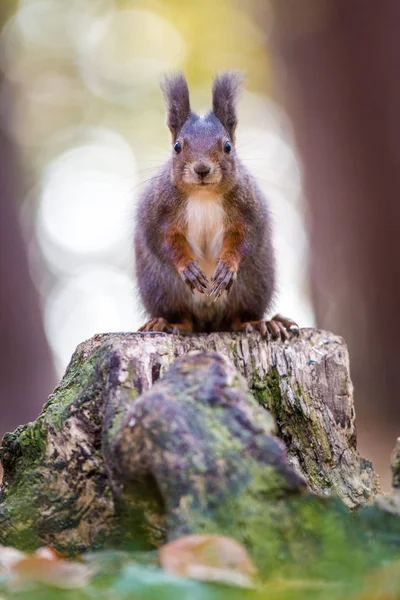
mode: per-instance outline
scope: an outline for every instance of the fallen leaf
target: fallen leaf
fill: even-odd
[[[0,544],[0,570],[10,571],[17,562],[24,558],[26,554],[12,547],[2,546]]]
[[[51,548],[44,547],[31,554],[25,553],[10,547],[0,546],[0,568],[9,575],[8,586],[14,589],[22,588],[27,584],[38,583],[62,589],[75,589],[84,586],[89,580],[94,571],[82,563],[71,562],[61,559],[59,553]]]
[[[74,589],[82,587],[87,584],[92,574],[91,569],[84,565],[57,559],[54,559],[33,555],[21,560],[14,566],[13,573],[13,577],[17,584],[23,581],[28,581],[32,583],[39,583],[62,589]]]
[[[179,575],[206,581],[219,582],[242,587],[253,587],[253,579],[256,574],[256,570],[246,550],[235,540],[227,537],[214,534],[196,535],[185,536],[169,543],[160,548],[159,552],[161,565],[166,571]]]

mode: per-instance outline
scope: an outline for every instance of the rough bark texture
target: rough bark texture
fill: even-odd
[[[180,337],[156,334],[147,336],[144,348],[142,337],[135,335],[119,337],[119,348],[114,346],[120,362],[121,378],[125,372],[129,385],[133,385],[137,394],[150,388],[156,379],[165,372],[176,357],[192,351],[211,350],[229,358],[247,380],[250,389],[260,404],[271,411],[277,423],[279,436],[284,440],[292,463],[305,478],[311,490],[324,495],[334,490],[351,508],[369,500],[377,490],[377,479],[369,462],[359,457],[356,450],[355,412],[347,349],[342,339],[329,333],[308,329],[286,344],[279,342],[265,342],[257,334],[232,336],[228,334]],[[109,401],[119,412],[124,405],[117,390],[114,399]]]
[[[165,376],[128,408],[119,426],[105,432],[108,447],[105,452],[105,462],[119,510],[125,522],[134,519],[134,525],[128,528],[137,535],[138,527],[145,528],[144,537],[156,544],[162,542],[165,532],[169,540],[194,532],[208,532],[227,528],[239,531],[244,524],[247,531],[254,527],[255,505],[268,501],[272,506],[278,500],[284,500],[287,494],[301,493],[306,487],[304,479],[289,465],[283,444],[273,435],[274,423],[269,413],[249,394],[247,385],[230,362],[219,354],[199,351],[179,358],[167,372]]]
[[[308,513],[299,513],[292,500],[302,495],[305,480],[312,491],[325,495],[334,492],[351,508],[372,500],[379,486],[371,465],[357,455],[352,389],[346,347],[342,339],[325,332],[305,329],[288,343],[263,341],[258,334],[216,334],[181,337],[164,334],[101,334],[78,346],[64,377],[44,407],[38,419],[5,436],[1,452],[4,476],[0,499],[0,542],[26,548],[46,543],[71,552],[100,547],[125,538],[139,547],[148,548],[187,532],[229,531],[249,545],[256,537],[262,521],[277,548],[300,523],[306,522]],[[278,434],[284,444],[273,435],[275,425],[271,413],[276,418]]]

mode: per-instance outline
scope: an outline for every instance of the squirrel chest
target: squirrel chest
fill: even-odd
[[[224,225],[225,213],[223,209],[221,196],[205,190],[197,192],[188,198],[186,209],[186,236],[195,258],[201,268],[210,280],[215,271],[218,259],[221,251],[224,232]]]

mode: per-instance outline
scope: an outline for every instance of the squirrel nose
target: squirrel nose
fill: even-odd
[[[204,163],[196,163],[194,166],[194,170],[201,178],[205,177],[209,174],[211,170],[210,166]]]

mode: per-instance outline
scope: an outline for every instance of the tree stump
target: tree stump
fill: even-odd
[[[380,486],[370,463],[357,455],[353,393],[347,350],[342,339],[327,332],[305,329],[287,342],[263,340],[257,333],[177,336],[165,334],[100,334],[83,343],[76,350],[61,382],[47,401],[38,419],[3,437],[1,452],[4,475],[0,496],[0,543],[28,549],[47,544],[71,553],[127,541],[139,548],[151,548],[185,533],[211,532],[230,533],[250,545],[262,527],[276,548],[285,538],[288,528],[296,529],[307,518],[297,499],[312,492],[324,497],[334,493],[351,509],[372,501]]]

